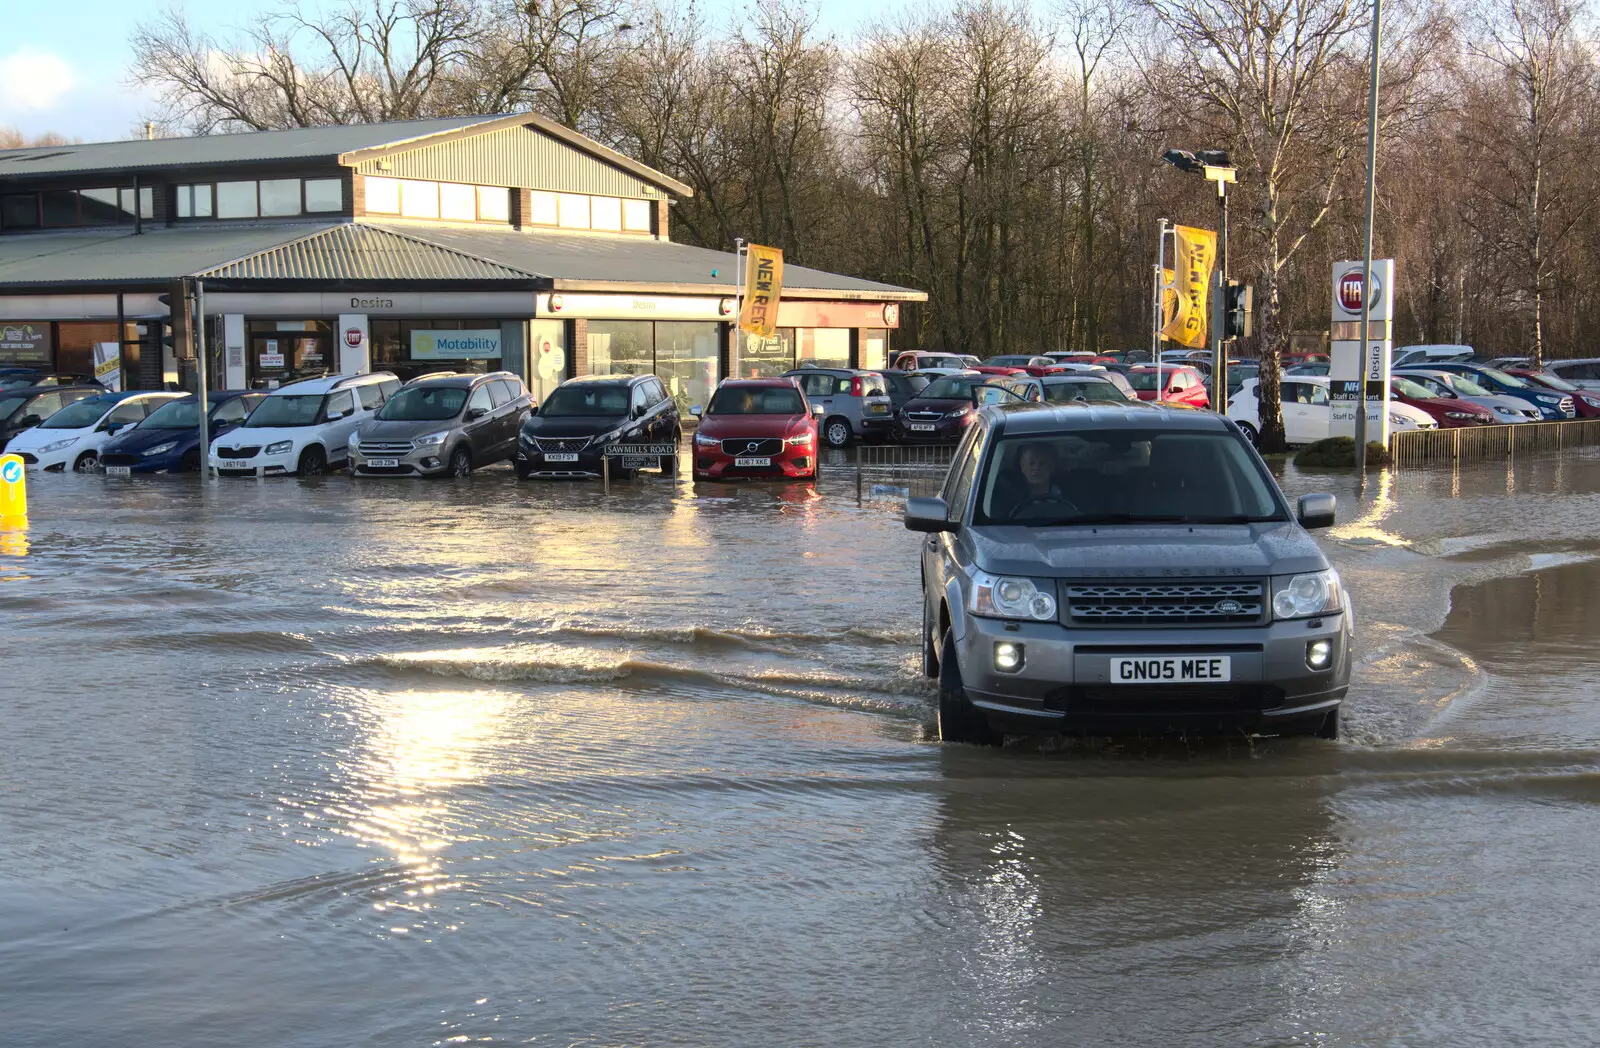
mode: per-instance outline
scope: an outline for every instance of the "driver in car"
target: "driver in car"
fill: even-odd
[[[1054,447],[1044,442],[1026,443],[1018,450],[1016,460],[1016,475],[1020,476],[1021,484],[998,485],[994,495],[993,517],[1004,520],[1021,519],[1073,511],[1073,507],[1055,482],[1056,463]]]

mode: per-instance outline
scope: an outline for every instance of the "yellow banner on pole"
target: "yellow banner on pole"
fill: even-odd
[[[781,249],[753,244],[747,245],[746,264],[745,297],[740,318],[740,329],[763,338],[771,338],[776,332],[778,310],[782,288],[783,258]]]
[[[1217,235],[1213,231],[1175,225],[1175,279],[1176,299],[1170,319],[1164,314],[1162,337],[1191,348],[1202,349],[1207,347],[1210,291],[1216,259]]]

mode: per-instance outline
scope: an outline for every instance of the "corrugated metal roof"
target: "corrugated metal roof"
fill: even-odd
[[[267,225],[154,228],[136,237],[129,227],[43,234],[17,234],[0,236],[0,285],[105,284],[149,285],[225,263],[302,237],[318,226],[282,223]]]
[[[228,280],[315,280],[340,281],[393,280],[503,280],[530,281],[537,275],[450,247],[434,244],[407,234],[366,224],[343,224],[201,271],[196,275]]]
[[[735,254],[643,237],[597,236],[565,233],[427,226],[422,224],[371,223],[407,233],[430,242],[494,259],[500,263],[564,281],[604,284],[664,284],[690,286],[712,291],[732,288],[736,262]],[[784,287],[791,289],[889,295],[899,298],[925,299],[923,292],[795,265],[784,266]]]
[[[122,170],[331,157],[360,150],[401,145],[409,141],[503,119],[496,116],[472,116],[398,122],[317,127],[288,130],[24,148],[0,151],[0,176],[30,176],[110,170]]]

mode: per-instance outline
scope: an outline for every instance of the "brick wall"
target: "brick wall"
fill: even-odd
[[[669,198],[661,197],[656,200],[654,237],[663,241],[669,239],[669,208],[670,202]]]
[[[569,377],[576,377],[589,374],[589,352],[587,338],[587,319],[575,319],[568,322],[568,343],[571,348],[570,354]]]

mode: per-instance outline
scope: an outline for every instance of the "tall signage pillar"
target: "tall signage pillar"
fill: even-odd
[[[1363,381],[1367,390],[1367,440],[1387,444],[1389,433],[1390,372],[1392,352],[1393,283],[1394,260],[1375,258],[1372,262],[1373,293],[1369,295],[1363,287],[1363,260],[1337,262],[1333,265],[1331,355],[1330,365],[1331,435],[1354,437],[1357,413]],[[1364,351],[1361,341],[1361,311],[1364,304],[1369,304],[1369,341]]]

